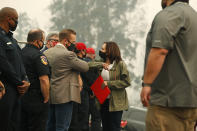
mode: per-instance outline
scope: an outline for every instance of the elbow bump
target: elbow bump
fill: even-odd
[[[83,71],[83,72],[87,72],[89,70],[89,66],[84,66]]]
[[[86,62],[84,66],[84,72],[87,72],[89,70],[89,66],[87,62]]]

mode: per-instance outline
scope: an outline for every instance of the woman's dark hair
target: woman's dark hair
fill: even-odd
[[[115,59],[116,63],[118,63],[122,60],[120,50],[118,46],[115,42],[104,42],[105,45],[106,43],[106,54],[109,59],[111,63],[112,63]]]

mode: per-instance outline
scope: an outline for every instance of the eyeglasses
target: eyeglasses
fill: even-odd
[[[75,42],[70,42],[70,40],[66,40],[71,44],[75,44]]]
[[[50,39],[47,41],[58,42],[60,41],[56,39]]]

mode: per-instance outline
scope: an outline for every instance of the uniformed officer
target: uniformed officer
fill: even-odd
[[[43,53],[42,54],[40,50],[41,48],[42,50],[44,38],[45,39],[43,30],[38,29],[33,29],[35,30],[31,30],[28,34],[27,40],[28,44],[22,49],[22,53],[23,59],[27,74],[31,84],[28,91],[27,92],[22,98],[21,129],[20,131],[45,131],[46,122],[48,114],[48,110],[49,90],[49,76],[50,74],[49,67],[47,59]]]
[[[16,40],[13,38],[13,34],[12,32],[16,29],[18,21],[18,15],[15,9],[9,7],[5,7],[0,10],[0,64],[0,69],[1,73],[0,78],[5,87],[6,94],[4,96],[0,101],[0,130],[3,131],[9,131],[16,130],[17,126],[19,110],[18,100],[19,92],[22,96],[28,88],[29,87],[29,83],[26,74],[25,70],[21,57],[21,51],[18,45]]]

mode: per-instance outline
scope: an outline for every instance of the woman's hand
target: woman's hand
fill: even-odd
[[[110,70],[108,69],[109,65],[105,63],[103,63],[103,68],[106,70]]]

